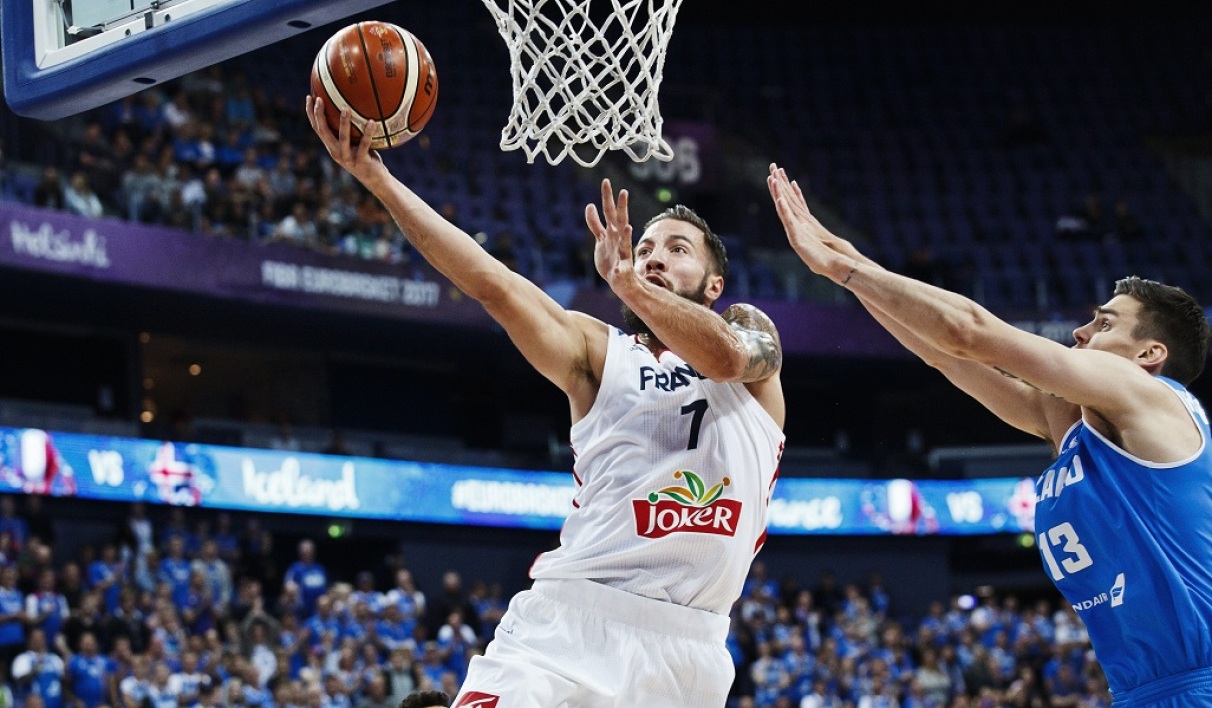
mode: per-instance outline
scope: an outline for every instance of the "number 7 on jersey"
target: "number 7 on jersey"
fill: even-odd
[[[700,430],[703,417],[708,407],[707,399],[699,399],[681,407],[681,415],[692,414],[689,438],[687,449],[692,450],[697,448]]]

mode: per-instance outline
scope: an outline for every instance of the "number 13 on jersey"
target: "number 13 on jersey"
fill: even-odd
[[[1082,544],[1076,531],[1070,522],[1063,522],[1038,535],[1038,544],[1046,565],[1054,581],[1060,581],[1068,574],[1074,574],[1094,564],[1088,551]],[[1060,552],[1067,554],[1058,561],[1057,557]]]

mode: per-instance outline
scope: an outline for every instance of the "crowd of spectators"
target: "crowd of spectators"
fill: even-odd
[[[396,567],[388,584],[367,570],[348,580],[330,576],[311,539],[298,542],[295,560],[284,569],[275,561],[274,536],[252,516],[238,533],[229,514],[210,516],[176,507],[164,522],[154,523],[139,503],[111,535],[80,546],[72,558],[63,558],[40,498],[28,495],[25,512],[18,513],[15,495],[0,498],[0,704],[50,708],[236,706],[335,708],[394,708],[415,690],[456,694],[471,656],[480,651],[505,606],[498,593],[479,581],[466,590],[457,571],[447,572],[438,591],[428,594],[417,588],[407,567]]]
[[[306,122],[298,96],[276,95],[248,78],[236,62],[218,64],[88,112],[70,122],[59,164],[44,164],[41,178],[26,198],[34,204],[94,218],[107,216],[257,243],[282,243],[323,252],[397,264],[415,262],[419,257],[382,204],[327,158]],[[475,235],[490,252],[515,270],[540,279],[546,268],[531,261],[547,259],[546,269],[600,286],[592,267],[591,241],[558,242],[572,233],[551,234],[536,226],[535,249],[514,242],[531,242],[505,230]],[[1141,242],[1148,233],[1124,199],[1116,200],[1108,215],[1097,193],[1091,193],[1077,209],[1057,215],[1054,228],[1058,240],[1110,244]],[[967,252],[943,254],[945,242],[928,239],[894,258],[890,264],[906,274],[949,289],[975,295],[972,259]],[[1015,144],[1033,131],[1030,119],[1012,116],[1007,129],[1008,144]],[[444,217],[458,224],[460,207],[450,200],[434,205]],[[409,149],[425,150],[429,139],[422,134]],[[447,156],[433,161],[447,171],[456,169]],[[799,277],[804,275],[797,260],[790,269]],[[795,298],[794,288],[783,287],[782,295]],[[764,280],[755,274],[743,282]]]
[[[734,690],[737,708],[1034,708],[1043,707],[1110,708],[1111,696],[1079,615],[1066,603],[1058,609],[1046,598],[1024,607],[1014,595],[1000,596],[988,587],[975,594],[934,601],[921,617],[908,617],[894,611],[895,597],[877,572],[864,584],[839,584],[830,572],[823,572],[814,588],[802,587],[792,575],[777,583],[767,578],[763,563],[757,561],[734,610],[728,644],[739,674]]]
[[[63,125],[67,145],[59,164],[46,164],[29,198],[33,204],[95,218],[107,216],[260,243],[282,242],[325,252],[396,263],[409,260],[408,243],[382,205],[326,158],[304,119],[301,100],[296,104],[252,84],[243,72],[229,64],[218,64],[161,87],[151,88],[89,112]]]
[[[362,571],[347,579],[331,575],[311,539],[299,541],[289,566],[275,549],[275,536],[252,515],[238,532],[230,515],[176,507],[155,523],[138,503],[112,533],[64,557],[40,498],[9,496],[0,496],[0,704],[51,708],[237,706],[268,708],[393,708],[412,691],[424,690],[456,695],[471,657],[483,652],[506,605],[498,587],[477,579],[466,588],[458,571],[446,570],[438,589],[420,589],[401,559],[384,572]],[[919,618],[896,611],[894,592],[875,574],[864,584],[841,584],[826,570],[813,587],[802,586],[794,572],[773,581],[759,559],[734,607],[728,646],[738,671],[729,708],[903,708],[1063,706],[1105,708],[1111,700],[1081,620],[1068,605],[1056,609],[1045,599],[1023,607],[1014,596],[986,592],[937,601]]]

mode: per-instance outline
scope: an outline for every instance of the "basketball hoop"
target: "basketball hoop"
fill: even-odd
[[[554,166],[568,156],[584,167],[594,167],[607,150],[622,150],[638,163],[653,158],[669,162],[674,153],[663,137],[658,97],[666,51],[681,0],[610,0],[609,16],[603,16],[602,0],[485,0],[510,51],[514,103],[500,142],[502,150],[524,150],[531,164],[540,153]],[[591,16],[591,4],[600,8]]]

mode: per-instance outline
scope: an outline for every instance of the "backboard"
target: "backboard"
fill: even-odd
[[[54,120],[95,108],[147,88],[316,27],[387,3],[391,0],[75,0],[2,0],[0,19],[3,59],[4,96],[14,112],[27,117]]]

